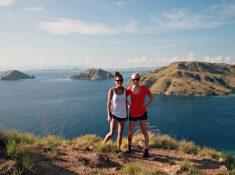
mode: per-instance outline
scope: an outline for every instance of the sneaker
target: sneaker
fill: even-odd
[[[131,153],[132,152],[131,145],[128,145],[128,151],[127,149],[126,153]]]
[[[146,149],[145,148],[144,153],[142,157],[144,158],[148,158],[149,156],[148,149]]]

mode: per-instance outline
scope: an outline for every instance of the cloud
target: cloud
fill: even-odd
[[[147,55],[143,54],[141,57],[137,58],[127,59],[125,62],[127,67],[152,67],[156,65],[156,60],[155,60],[151,58],[147,57]]]
[[[30,6],[26,7],[22,10],[25,12],[33,12],[42,10],[44,8],[41,6]]]
[[[222,63],[235,64],[235,58],[234,58],[230,56],[206,56],[204,60],[204,61],[209,62],[216,63],[214,62],[218,63]]]
[[[63,19],[58,19],[54,21],[43,21],[39,23],[39,26],[40,30],[50,32],[48,33],[54,34],[61,35],[80,34],[85,35],[104,34],[113,34],[118,32],[114,29],[102,23],[98,22],[94,23],[90,23],[85,21],[80,20],[76,20],[68,18],[61,18]]]
[[[53,21],[41,21],[39,24],[39,28],[40,30],[48,32],[52,34],[61,35],[81,34],[82,35],[91,35],[102,34],[102,35],[106,34],[106,35],[122,33],[134,33],[138,32],[137,29],[138,23],[133,21],[127,24],[115,26],[110,26],[106,24],[99,22],[89,22],[81,20],[77,20],[69,18],[60,18],[62,19],[57,19]]]
[[[62,35],[72,35],[76,34],[85,35],[95,35],[99,34],[106,35],[111,35],[123,33],[133,34],[146,33],[158,33],[159,31],[172,30],[188,30],[203,29],[214,28],[222,25],[234,23],[235,11],[235,4],[222,3],[210,6],[198,11],[197,13],[190,11],[186,8],[182,9],[173,9],[164,12],[160,15],[156,16],[150,16],[149,20],[143,21],[129,21],[128,23],[122,24],[111,25],[108,23],[99,22],[85,21],[78,19],[65,18],[61,18],[49,21],[41,21],[39,24],[39,29],[53,34]],[[124,2],[119,0],[115,2],[121,4]],[[37,8],[33,8],[30,10],[38,10]]]
[[[195,29],[201,29],[214,28],[225,24],[234,23],[234,21],[230,18],[235,16],[235,4],[222,4],[218,5],[213,5],[199,11],[195,14],[184,8],[185,9],[173,9],[169,11],[163,12],[161,16],[151,16],[151,20],[153,23],[152,25],[154,29],[165,30],[179,30],[186,29],[190,30]]]
[[[14,1],[15,0],[0,0],[0,6],[7,6],[11,5]]]

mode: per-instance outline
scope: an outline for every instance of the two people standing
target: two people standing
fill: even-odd
[[[122,137],[125,123],[129,118],[128,141],[128,149],[126,153],[132,153],[132,139],[135,132],[135,128],[136,122],[139,122],[140,127],[145,139],[145,145],[143,157],[146,158],[149,156],[149,138],[147,126],[147,107],[151,105],[153,101],[153,96],[149,89],[143,85],[139,84],[140,77],[140,73],[134,73],[131,77],[133,84],[126,89],[122,86],[123,80],[122,76],[119,72],[115,72],[115,86],[110,89],[108,94],[107,109],[107,119],[110,124],[110,130],[108,134],[104,137],[104,144],[114,135],[116,128],[117,123],[118,125],[118,133],[117,142],[119,149],[122,142]],[[148,102],[145,105],[145,97],[148,96],[149,98]],[[128,101],[128,96],[130,96],[131,102]],[[128,110],[128,106],[129,108],[131,110]]]

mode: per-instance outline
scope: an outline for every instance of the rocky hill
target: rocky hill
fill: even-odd
[[[167,135],[156,136],[154,133],[150,133],[150,158],[142,158],[143,148],[143,135],[137,134],[133,139],[133,153],[129,154],[124,153],[127,148],[127,138],[123,138],[123,144],[120,151],[113,140],[105,144],[102,143],[102,139],[96,135],[89,134],[77,137],[70,140],[66,140],[62,138],[51,135],[40,137],[35,136],[29,133],[21,133],[14,131],[5,131],[0,129],[0,174],[5,175],[15,174],[34,175],[110,175],[187,175],[192,174],[197,175],[201,174],[206,175],[233,175],[235,172],[235,158],[207,147],[202,148],[191,142],[183,140],[177,141],[173,138]]]
[[[142,75],[141,82],[149,87],[153,93],[163,94],[180,95],[205,96],[218,95],[226,95],[234,92],[235,84],[235,65],[226,64],[220,63],[198,62],[174,62],[168,66],[156,69]]]
[[[16,70],[8,70],[10,71],[6,71],[1,74],[0,79],[1,80],[12,80],[27,79],[33,79],[36,77],[32,76],[31,76]]]
[[[100,80],[105,79],[112,78],[115,76],[112,73],[105,71],[101,69],[89,68],[91,69],[88,69],[82,72],[72,76],[71,79],[80,80],[84,80],[88,79],[93,80]]]

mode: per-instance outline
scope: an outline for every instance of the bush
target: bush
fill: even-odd
[[[17,142],[15,143],[31,144],[35,142],[36,138],[36,136],[30,133],[23,133],[15,131],[9,131],[11,132],[7,132],[6,135],[7,139],[10,140],[14,140]]]

